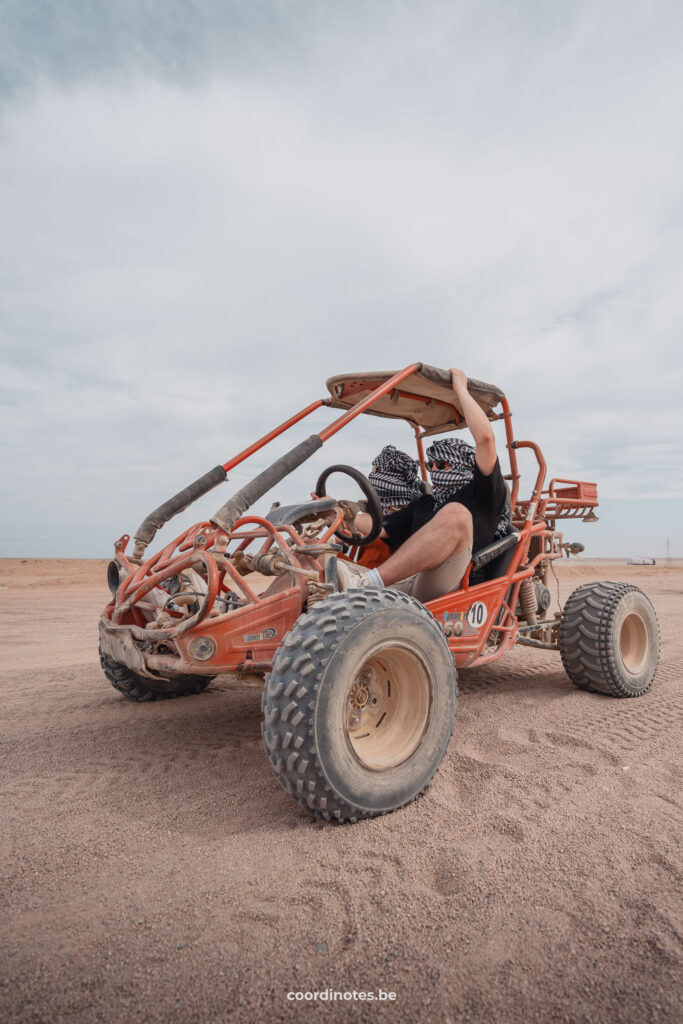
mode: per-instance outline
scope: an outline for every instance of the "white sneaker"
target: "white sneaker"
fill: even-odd
[[[338,590],[343,591],[354,589],[370,585],[370,581],[367,577],[368,569],[355,563],[339,559],[337,559],[337,572]]]

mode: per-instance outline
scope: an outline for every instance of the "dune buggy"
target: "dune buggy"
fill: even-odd
[[[270,762],[281,784],[299,804],[327,820],[353,821],[387,813],[418,797],[438,769],[452,732],[457,702],[457,668],[493,662],[516,644],[557,651],[572,682],[581,689],[622,697],[640,696],[651,686],[659,659],[659,627],[650,601],[638,587],[616,582],[589,583],[574,590],[561,612],[551,614],[548,570],[555,559],[581,546],[565,544],[555,524],[562,519],[592,521],[598,503],[595,483],[553,478],[545,489],[546,463],[537,443],[515,440],[508,400],[498,388],[470,379],[467,388],[491,420],[503,420],[509,457],[510,526],[507,535],[475,553],[459,589],[424,605],[392,588],[337,590],[337,560],[375,541],[381,529],[381,507],[368,479],[351,467],[330,466],[317,481],[314,493],[323,495],[331,472],[347,472],[362,488],[373,525],[366,537],[355,534],[348,501],[327,497],[273,508],[264,516],[246,514],[250,506],[312,456],[329,439],[362,413],[405,420],[414,432],[423,485],[428,490],[422,439],[465,426],[447,371],[417,363],[399,371],[339,375],[327,381],[329,397],[314,402],[225,463],[210,471],[145,518],[135,535],[132,554],[126,555],[129,535],[119,538],[107,575],[112,597],[100,620],[100,656],[105,675],[118,691],[138,702],[199,693],[220,673],[263,678],[263,739]],[[330,425],[307,438],[236,492],[208,521],[196,523],[149,558],[145,551],[162,525],[225,479],[229,471],[322,405],[341,412]],[[517,452],[530,448],[539,467],[530,495],[520,498]]]

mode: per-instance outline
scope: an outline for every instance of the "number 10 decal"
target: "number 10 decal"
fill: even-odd
[[[487,618],[488,610],[484,602],[478,601],[473,604],[469,609],[466,616],[468,624],[477,629],[481,628],[484,624]]]

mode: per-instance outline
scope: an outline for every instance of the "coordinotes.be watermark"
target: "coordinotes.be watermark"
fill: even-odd
[[[330,1002],[335,1001],[364,1001],[395,1002],[397,998],[397,993],[383,990],[339,990],[325,989],[320,991],[291,991],[287,993],[287,1000],[291,1002],[316,1001]]]

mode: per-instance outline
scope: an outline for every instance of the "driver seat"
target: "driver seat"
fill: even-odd
[[[519,536],[519,532],[511,524],[512,498],[508,481],[504,480],[506,495],[505,503],[508,511],[508,520],[506,530],[503,536],[473,554],[469,582],[470,586],[487,581],[493,580],[505,574],[512,560]]]
[[[503,537],[474,553],[472,557],[472,568],[470,574],[469,585],[471,586],[503,576],[511,563],[519,538],[519,531],[514,528],[511,523],[508,523],[506,532]]]

